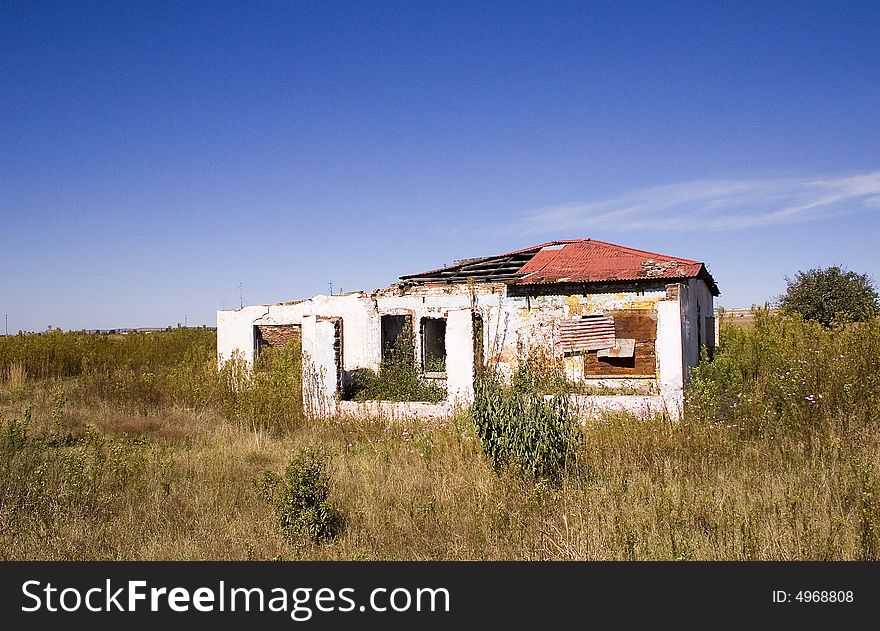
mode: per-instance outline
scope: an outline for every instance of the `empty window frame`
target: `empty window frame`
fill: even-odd
[[[705,319],[706,342],[707,354],[708,359],[713,360],[716,342],[716,320],[714,316],[705,316],[704,321]]]
[[[446,346],[445,342],[446,332],[446,318],[421,318],[421,350],[423,371],[427,374],[436,373],[446,373]]]
[[[406,335],[412,336],[412,317],[409,315],[381,315],[381,337],[382,361],[389,361],[393,359],[402,360],[407,359],[403,357],[394,357],[395,353],[412,354],[412,337],[408,340],[401,338]]]
[[[703,324],[701,314],[701,310],[699,302],[697,302],[696,309],[696,317],[697,339],[697,346],[698,352],[701,352],[702,347],[704,343],[702,331],[703,327],[702,326]]]
[[[254,325],[254,346],[255,354],[258,355],[266,348],[280,348],[285,346],[290,340],[301,340],[301,326],[294,324],[284,324],[280,325]]]

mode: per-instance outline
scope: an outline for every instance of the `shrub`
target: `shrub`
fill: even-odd
[[[221,390],[218,397],[221,410],[226,417],[253,428],[265,429],[277,433],[288,432],[300,425],[304,417],[302,389],[302,354],[300,341],[292,338],[283,348],[265,349],[255,364],[252,374],[242,360],[238,357],[226,363],[221,370]]]
[[[300,449],[290,460],[281,478],[271,472],[265,472],[263,477],[258,483],[261,493],[274,504],[280,529],[290,543],[297,546],[308,540],[318,544],[334,539],[342,528],[342,515],[334,508],[329,499],[332,483],[325,454],[307,449]]]
[[[402,369],[397,366],[388,367],[384,362],[378,373],[369,369],[359,369],[351,373],[343,393],[343,398],[347,400],[367,401],[372,400],[438,402],[445,399],[447,392],[445,386],[435,380],[422,380],[414,369]]]
[[[501,383],[500,378],[490,372],[475,382],[475,399],[471,409],[472,420],[484,452],[498,469],[511,468],[532,479],[559,479],[582,441],[582,432],[569,411],[567,396],[557,395],[547,398],[533,392],[522,391]]]
[[[829,327],[832,323],[855,322],[863,322],[875,318],[880,312],[877,291],[867,275],[845,270],[838,266],[824,267],[797,273],[794,279],[786,278],[787,292],[776,300],[780,309],[790,314],[798,314],[806,320],[813,320]]]
[[[528,353],[518,364],[513,375],[512,384],[516,390],[538,394],[572,393],[578,390],[578,384],[569,379],[561,362],[541,348],[532,348]]]

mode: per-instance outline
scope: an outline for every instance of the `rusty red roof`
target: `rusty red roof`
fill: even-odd
[[[466,260],[446,268],[400,277],[404,280],[417,281],[444,280],[448,282],[461,282],[471,278],[482,282],[493,281],[524,285],[571,283],[605,283],[623,281],[642,281],[656,279],[670,280],[677,279],[703,278],[715,295],[719,293],[714,280],[702,262],[654,253],[591,239],[553,241],[499,255]]]

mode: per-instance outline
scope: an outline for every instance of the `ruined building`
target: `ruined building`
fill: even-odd
[[[304,395],[310,408],[328,414],[375,412],[379,407],[390,413],[438,415],[472,399],[474,374],[488,364],[509,375],[529,355],[551,358],[570,380],[588,385],[576,399],[583,409],[625,409],[638,414],[662,411],[679,418],[689,369],[697,364],[702,346],[715,346],[713,298],[720,292],[703,262],[656,254],[590,239],[554,241],[499,255],[463,260],[439,269],[404,276],[386,289],[315,297],[307,300],[218,311],[218,361],[223,362],[237,352],[249,363],[263,348],[280,345],[294,335],[302,338],[304,373],[311,376]],[[357,369],[375,369],[403,331],[413,336],[414,360],[423,380],[435,380],[446,387],[447,399],[439,404],[360,402],[343,400],[342,392]]]

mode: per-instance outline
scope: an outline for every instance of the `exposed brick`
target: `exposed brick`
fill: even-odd
[[[272,348],[279,347],[283,347],[286,343],[292,339],[301,340],[301,326],[292,324],[288,325],[256,325],[260,338],[260,347],[268,347]]]

